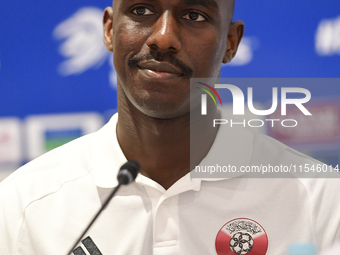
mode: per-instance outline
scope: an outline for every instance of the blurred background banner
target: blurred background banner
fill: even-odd
[[[0,174],[4,176],[26,162],[53,148],[71,140],[99,129],[116,111],[116,73],[113,66],[112,54],[107,52],[102,41],[102,15],[104,8],[113,2],[99,0],[49,1],[37,0],[33,2],[20,0],[1,1],[0,56]],[[231,63],[222,67],[222,77],[248,78],[340,78],[340,0],[323,0],[277,1],[267,0],[252,2],[244,0],[236,0],[235,19],[242,19],[246,25],[245,36],[239,48],[238,54]],[[266,128],[264,132],[327,163],[334,164],[340,163],[339,120],[340,109],[339,105],[340,87],[335,85],[326,89],[316,84],[313,88],[312,99],[318,99],[318,103],[312,106],[319,118],[328,118],[327,126],[320,130],[314,128],[306,122],[303,127],[306,133],[297,143],[294,135],[278,130],[272,132]],[[270,93],[262,93],[257,90],[256,103],[265,105],[270,98]]]

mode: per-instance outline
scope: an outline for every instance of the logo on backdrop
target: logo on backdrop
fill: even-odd
[[[223,226],[218,233],[216,237],[215,244],[216,251],[218,255],[233,255],[237,254],[246,255],[265,255],[268,249],[268,237],[266,232],[260,224],[253,220],[245,218],[239,218],[230,221]]]
[[[85,7],[80,9],[70,17],[57,25],[53,32],[54,39],[64,40],[59,49],[61,55],[67,59],[58,66],[58,73],[63,76],[78,75],[92,68],[99,68],[103,65],[105,61],[108,61],[111,68],[111,71],[109,75],[110,84],[116,88],[116,73],[113,64],[113,58],[112,53],[108,52],[103,42],[103,37],[102,20],[103,10],[95,7]]]
[[[321,56],[325,56],[340,55],[340,16],[336,17],[338,18],[330,19],[324,19],[320,22],[316,32],[315,41],[315,47],[317,54]]]

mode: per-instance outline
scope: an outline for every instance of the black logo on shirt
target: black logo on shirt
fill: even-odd
[[[88,237],[87,237],[81,241],[84,246],[90,255],[103,255],[91,238],[90,236]],[[81,246],[78,246],[77,248],[73,250],[73,254],[76,255],[87,255],[84,250],[83,250]]]

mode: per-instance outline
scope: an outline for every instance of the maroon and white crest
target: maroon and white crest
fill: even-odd
[[[268,237],[266,232],[260,224],[253,220],[245,218],[238,218],[228,222],[221,228],[216,237],[215,245],[217,254],[220,255],[261,255],[266,255],[268,248]]]

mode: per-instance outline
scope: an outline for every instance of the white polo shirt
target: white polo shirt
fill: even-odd
[[[167,190],[152,180],[139,174],[134,183],[122,187],[76,249],[75,254],[107,254],[152,254],[156,255],[179,254],[250,254],[285,254],[289,245],[293,243],[313,243],[322,249],[340,238],[340,190],[339,179],[252,179],[242,178],[192,179],[189,174],[179,180]],[[71,142],[48,153],[24,166],[0,184],[0,255],[65,255],[90,221],[112,189],[117,183],[116,178],[118,170],[126,161],[117,140],[116,133],[117,115],[106,125],[97,132]],[[272,164],[278,164],[295,162],[304,163],[313,161],[278,142],[266,136],[256,134],[246,129],[238,130],[221,126],[211,150],[203,162],[215,161],[211,152],[224,149],[226,155],[217,162],[221,164],[242,165],[250,165],[265,161]],[[223,143],[223,149],[220,140],[227,139],[228,143]]]

